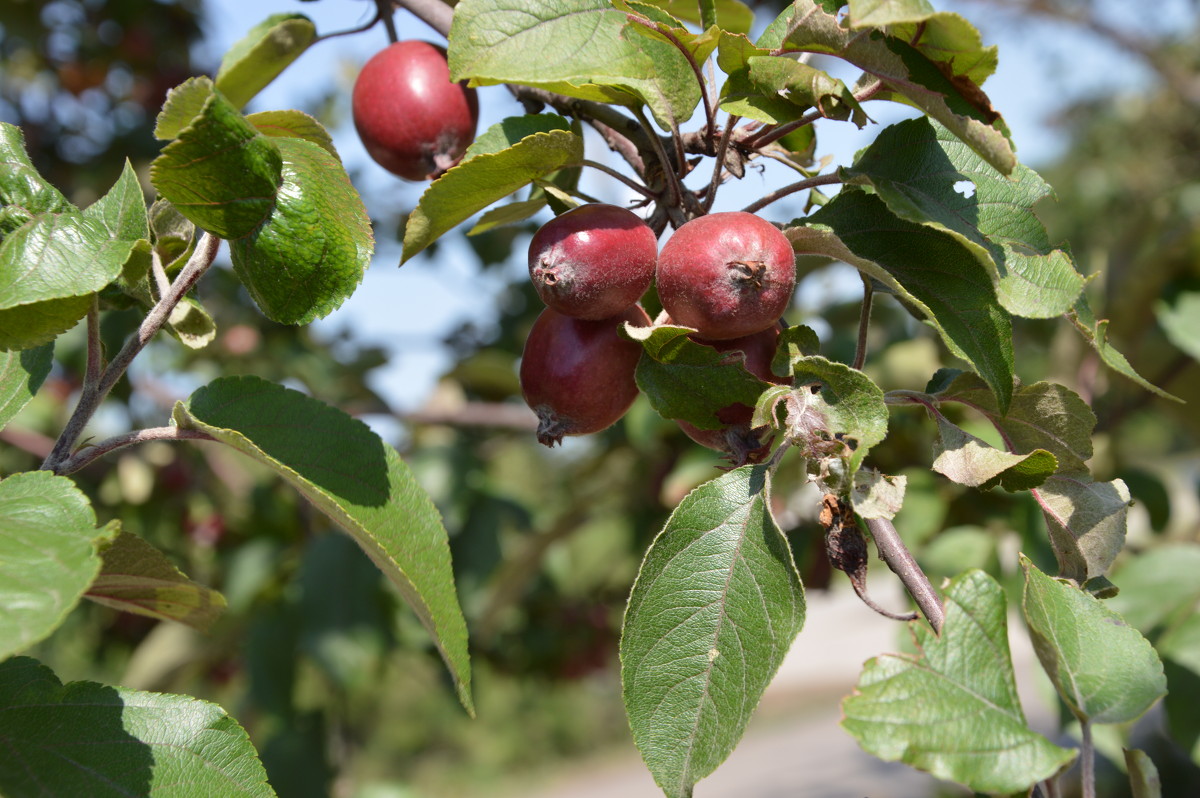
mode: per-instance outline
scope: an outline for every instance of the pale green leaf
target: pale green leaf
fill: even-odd
[[[300,14],[283,13],[272,15],[251,29],[225,53],[215,78],[215,86],[238,108],[243,107],[307,49],[316,38],[316,29],[311,20]]]
[[[218,592],[192,581],[172,564],[162,552],[137,535],[122,531],[116,538],[101,547],[102,564],[100,572],[85,593],[85,598],[121,611],[134,613],[157,619],[175,621],[207,631],[225,608],[225,600]]]
[[[1162,633],[1175,627],[1200,607],[1200,581],[1195,578],[1200,572],[1200,543],[1177,543],[1154,547],[1122,562],[1121,566],[1113,571],[1112,578],[1121,588],[1120,593],[1108,602],[1109,606],[1145,635],[1156,638]]]
[[[200,430],[273,469],[351,536],[392,582],[432,636],[455,681],[460,701],[473,713],[466,627],[455,590],[447,534],[436,508],[397,453],[364,424],[331,407],[297,392],[251,376],[218,379],[176,406],[173,419],[180,428]]]
[[[920,652],[915,656],[887,654],[868,661],[853,695],[843,700],[844,726],[867,752],[886,761],[900,761],[944,779],[958,782],[977,792],[1005,794],[1021,792],[1054,774],[1074,758],[1075,752],[1054,745],[1028,727],[1017,693],[1007,635],[1007,607],[1002,587],[983,571],[971,570],[951,581],[945,592],[945,622],[940,636],[918,621],[911,624]]]
[[[741,404],[753,409],[761,393],[770,385],[746,370],[744,354],[739,351],[719,352],[712,347],[694,342],[689,338],[690,328],[667,325],[652,327],[635,327],[628,325],[622,328],[625,336],[642,344],[643,354],[638,363],[635,376],[639,388],[657,412],[665,418],[685,420],[701,429],[718,429],[725,425],[716,413],[731,404]]]
[[[193,252],[195,244],[195,225],[185,217],[166,200],[159,199],[152,204],[148,213],[153,245],[169,275],[175,272],[183,265]]]
[[[1162,662],[1148,641],[1101,601],[1085,591],[1044,574],[1023,556],[1020,562],[1025,573],[1023,612],[1038,657],[1061,697],[1081,722],[1120,723],[1137,719],[1165,694],[1167,688]]]
[[[6,122],[0,122],[0,211],[14,205],[32,216],[43,213],[75,210],[61,192],[41,176],[31,162],[27,153],[22,132],[18,127]],[[0,227],[0,238],[4,235],[4,230]]]
[[[478,235],[500,227],[525,221],[546,207],[548,203],[544,196],[538,198],[512,202],[495,207],[485,212],[467,234],[469,236]]]
[[[1000,303],[1012,314],[1032,318],[1051,318],[1070,310],[1082,290],[1085,279],[1076,270],[1069,254],[1050,243],[1047,231],[1033,209],[1038,202],[1052,193],[1049,186],[1032,170],[1020,164],[1006,178],[943,127],[922,118],[888,126],[844,173],[855,182],[870,182],[894,214],[909,221],[948,231],[974,252],[991,269]]]
[[[1162,788],[1161,781],[1157,768],[1150,757],[1141,749],[1123,749],[1126,768],[1129,774],[1133,798],[1162,798]]]
[[[23,409],[38,391],[51,369],[54,348],[52,343],[37,348],[0,353],[0,428],[2,428]]]
[[[571,131],[571,123],[561,116],[554,114],[527,114],[522,116],[508,117],[492,125],[472,142],[463,155],[462,161],[466,161],[478,155],[499,153],[514,146],[524,139],[537,133],[551,133],[557,131]]]
[[[70,329],[86,315],[92,303],[91,295],[38,302],[0,311],[0,350],[14,351],[31,349],[54,341],[57,336]]]
[[[1010,316],[997,299],[990,273],[969,249],[950,234],[896,217],[878,196],[847,188],[823,208],[805,219],[806,224],[784,230],[799,253],[823,254],[844,261],[877,280],[904,299],[937,329],[950,350],[973,366],[999,398],[1001,408],[1006,409],[1012,396],[1014,362]]]
[[[97,544],[117,533],[114,524],[98,529],[96,517],[88,500],[68,478],[56,476],[47,470],[14,474],[0,481],[0,660],[22,650],[52,633],[76,604],[99,571],[101,562],[97,552]]]
[[[1050,540],[1060,567],[1059,575],[1081,583],[1104,575],[1124,547],[1130,494],[1124,482],[1118,479],[1107,482],[1095,482],[1086,474],[1059,474],[1050,478],[1033,492],[1046,520]]]
[[[429,185],[408,219],[405,230],[402,263],[427,247],[448,231],[481,210],[528,184],[536,178],[543,177],[564,167],[579,164],[583,159],[583,139],[571,131],[556,130],[551,132],[536,133],[499,152],[477,155],[458,164]]]
[[[754,11],[740,0],[715,0],[714,9],[717,16],[716,24],[724,31],[743,34],[748,34],[754,22]],[[642,0],[646,4],[651,4],[660,8],[679,20],[703,27],[701,17],[696,0]]]
[[[265,137],[221,94],[213,90],[211,82],[202,77],[192,79],[172,92],[159,118],[156,135],[161,138],[174,138],[151,164],[151,180],[161,196],[171,202],[177,210],[199,227],[225,239],[235,239],[249,234],[267,219],[274,206],[282,178],[282,157],[277,142],[290,140]]]
[[[996,46],[983,47],[981,33],[964,18],[956,14],[936,11],[927,0],[851,0],[848,24],[852,30],[879,28],[896,39],[914,43],[920,52],[935,63],[942,64],[947,71],[956,76],[968,76],[975,84],[981,84],[994,72],[998,61]]]
[[[267,775],[245,731],[220,706],[186,696],[136,691],[89,682],[61,683],[52,671],[35,660],[21,656],[0,664],[0,793],[10,798],[65,798],[79,796],[157,796],[185,798],[270,798],[276,794],[267,783]]]
[[[805,615],[804,593],[787,544],[769,510],[769,476],[766,467],[741,467],[697,488],[680,503],[647,553],[628,602],[621,641],[622,691],[634,740],[657,783],[672,798],[690,796],[694,783],[713,771],[733,750],[762,694],[802,626]]]
[[[1085,339],[1096,351],[1104,363],[1112,370],[1124,376],[1143,388],[1165,399],[1182,403],[1183,400],[1150,383],[1137,372],[1121,352],[1117,350],[1109,343],[1107,334],[1108,320],[1097,320],[1087,300],[1086,294],[1082,294],[1078,299],[1073,309],[1067,315]]]
[[[261,133],[271,137],[304,139],[320,146],[336,159],[341,160],[329,133],[319,121],[310,115],[298,110],[290,109],[265,111],[247,115],[246,119]]]
[[[184,297],[169,314],[167,325],[168,331],[187,347],[193,349],[202,349],[215,339],[217,331],[214,319],[199,302],[191,297]]]
[[[1160,300],[1155,307],[1155,313],[1161,327],[1172,344],[1195,360],[1200,361],[1200,291],[1184,291],[1170,301]]]
[[[664,130],[688,120],[700,99],[699,87],[686,57],[671,44],[627,30],[627,17],[607,0],[524,0],[518,4],[507,0],[464,0],[456,6],[449,38],[449,64],[452,80],[470,79],[474,85],[512,83],[533,86],[581,99],[630,105],[647,104]]]
[[[114,240],[102,222],[90,216],[74,212],[42,214],[10,234],[0,246],[0,310],[53,300],[89,296],[112,282],[119,274],[133,246],[133,241]]]
[[[934,444],[934,460],[931,467],[953,481],[967,486],[988,488],[998,485],[1008,491],[1028,490],[1041,484],[1057,470],[1058,463],[1053,454],[1042,448],[1020,454],[1006,452],[995,448],[952,423],[939,412],[935,416],[938,427],[938,436]]]
[[[871,468],[860,468],[854,475],[853,485],[850,495],[851,503],[856,514],[865,519],[881,518],[892,519],[900,510],[903,504],[907,481],[907,476],[889,476]]]
[[[341,305],[360,283],[373,253],[374,241],[366,209],[339,161],[318,145],[299,138],[279,138],[276,143],[283,157],[282,182],[275,206],[263,224],[247,236],[228,243],[235,272],[261,310],[271,320],[284,324],[305,324],[324,317]]]

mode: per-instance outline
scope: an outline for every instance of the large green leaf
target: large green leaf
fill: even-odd
[[[95,515],[88,500],[69,479],[44,471],[16,473],[0,481],[0,659],[5,658],[48,636],[61,623],[99,572],[101,563],[96,547],[117,533],[115,523],[98,529]]]
[[[550,174],[566,166],[578,165],[584,158],[582,138],[574,132],[556,129],[549,132],[535,133],[500,151],[475,155],[449,170],[428,187],[408,219],[405,230],[402,263],[427,247],[445,233],[477,212],[539,178]]]
[[[624,700],[635,742],[659,786],[672,798],[690,796],[694,783],[714,770],[736,745],[756,704],[802,626],[805,614],[804,593],[789,548],[769,510],[769,473],[764,466],[744,466],[698,487],[680,503],[647,553],[629,599],[620,646]]]
[[[1058,463],[1054,455],[1044,449],[1037,449],[1019,454],[999,450],[955,425],[939,412],[933,410],[938,427],[938,437],[934,444],[934,460],[931,466],[937,472],[960,484],[987,489],[997,485],[1009,491],[1029,490],[1045,482],[1057,469]]]
[[[237,108],[241,108],[270,83],[290,64],[304,52],[316,37],[316,26],[302,14],[281,13],[272,15],[251,29],[225,53],[215,78],[215,85]]]
[[[0,122],[0,212],[10,206],[19,207],[31,216],[43,213],[68,211],[74,209],[60,191],[39,174],[30,160],[25,147],[23,135],[19,127],[6,122]],[[0,227],[0,239],[5,231]]]
[[[953,75],[969,77],[975,84],[981,84],[994,72],[998,62],[998,50],[997,46],[983,47],[981,33],[964,18],[956,14],[936,11],[927,0],[850,0],[849,27],[854,30],[881,29],[891,36],[911,43],[925,56],[934,62],[943,65],[946,72]]]
[[[860,128],[866,124],[867,116],[847,85],[819,69],[784,56],[752,56],[748,57],[744,68],[731,72],[721,89],[720,107],[729,113],[772,124],[779,124],[799,119],[811,108],[818,108],[826,119],[852,120]],[[723,46],[732,38],[725,35],[722,39]]]
[[[871,183],[892,212],[903,219],[950,232],[994,268],[997,296],[1009,313],[1030,318],[1051,318],[1071,310],[1084,285],[1084,277],[1077,272],[1069,254],[1051,244],[1045,227],[1034,211],[1035,204],[1052,193],[1049,187],[1033,170],[1018,164],[1009,176],[1003,176],[946,129],[924,118],[906,121],[887,127],[844,173],[854,181]]]
[[[739,352],[719,352],[712,347],[696,343],[689,338],[690,328],[665,325],[654,327],[623,327],[624,334],[644,347],[635,374],[638,387],[647,397],[656,411],[665,418],[684,420],[702,429],[719,429],[725,424],[716,413],[733,404],[741,404],[752,409],[768,384],[746,370],[744,356]]]
[[[1007,635],[1007,607],[1002,587],[983,571],[971,570],[951,581],[945,592],[945,620],[940,636],[919,621],[911,624],[920,653],[916,656],[887,654],[868,661],[853,695],[843,701],[844,725],[866,751],[886,761],[900,761],[941,778],[959,782],[978,792],[1005,794],[1020,792],[1049,777],[1074,758],[1075,752],[1054,745],[1028,727],[1018,699]]]
[[[1002,409],[1006,409],[1012,396],[1014,375],[1011,318],[997,298],[990,273],[973,252],[951,234],[896,217],[878,196],[849,188],[807,219],[805,224],[785,231],[798,252],[828,255],[848,263],[886,285],[934,325],[952,351],[970,364],[995,392]]]
[[[2,428],[25,407],[37,392],[51,369],[54,348],[52,343],[37,348],[0,353],[0,428]]]
[[[100,572],[85,593],[85,598],[116,609],[162,620],[173,620],[206,631],[225,609],[225,600],[219,593],[188,578],[169,561],[164,553],[137,535],[122,531],[114,540],[105,543],[101,550],[102,564]]]
[[[0,245],[0,349],[24,349],[44,344],[69,328],[86,314],[92,295],[118,277],[134,246],[134,241],[113,239],[103,222],[85,214],[69,211],[39,215],[9,234]]]
[[[1097,598],[1074,586],[1045,575],[1023,556],[1020,562],[1025,573],[1023,612],[1038,657],[1061,697],[1081,722],[1119,723],[1137,719],[1166,693],[1167,686],[1162,663],[1149,642],[1134,628]]]
[[[672,44],[628,30],[626,14],[614,8],[610,0],[465,0],[457,4],[449,37],[449,66],[453,80],[470,79],[474,85],[513,83],[532,86],[583,99],[627,105],[648,105],[663,128],[687,121],[701,98],[698,84],[687,58]]]
[[[273,208],[282,179],[282,157],[276,139],[262,135],[223,95],[216,91],[208,77],[190,79],[172,91],[158,119],[155,136],[166,139],[173,138],[151,165],[151,180],[161,196],[169,201],[186,217],[200,227],[224,239],[235,239],[249,234],[267,219]]]
[[[220,378],[177,405],[172,418],[180,428],[200,430],[268,466],[290,483],[355,540],[397,588],[431,634],[456,683],[460,701],[473,713],[466,627],[455,591],[447,535],[437,509],[399,456],[362,422],[303,394],[253,377]]]
[[[275,795],[245,731],[220,706],[186,696],[143,692],[86,682],[61,683],[52,671],[31,658],[19,657],[0,664],[0,793],[9,798],[117,798],[121,796],[168,796],[182,798],[270,797]]]
[[[372,256],[374,241],[367,211],[339,161],[317,144],[298,138],[278,138],[276,144],[283,157],[283,180],[275,206],[266,220],[248,236],[228,243],[234,270],[265,316],[282,324],[306,324],[335,310],[359,285]]]
[[[955,15],[937,15],[928,19],[891,25],[882,30],[843,28],[835,15],[816,0],[796,0],[789,11],[769,27],[757,43],[759,47],[790,49],[836,55],[881,81],[886,91],[876,96],[910,103],[938,121],[1003,174],[1011,173],[1018,162],[1006,127],[978,85],[996,66],[995,48],[983,48],[979,32]]]

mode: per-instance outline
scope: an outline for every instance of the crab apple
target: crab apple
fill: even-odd
[[[750,462],[760,462],[768,454],[770,438],[764,440],[763,431],[750,428],[754,409],[740,403],[735,403],[718,410],[715,415],[725,425],[717,429],[702,429],[682,420],[677,420],[679,428],[695,442],[728,455],[735,464],[740,465]],[[780,334],[779,325],[775,324],[767,329],[741,338],[718,341],[696,340],[721,352],[742,351],[746,370],[765,381],[777,384],[785,384],[790,381],[771,372],[771,364],[776,351]]]
[[[608,318],[635,304],[648,288],[653,278],[657,256],[657,239],[650,227],[634,213],[618,206],[597,203],[579,206],[549,221],[538,230],[530,243],[528,261],[530,276],[537,292],[546,305],[565,315],[590,320]]]
[[[358,134],[370,156],[387,170],[405,179],[419,181],[432,179],[456,163],[474,139],[479,115],[478,101],[475,90],[450,80],[445,50],[441,46],[418,40],[395,42],[368,60],[357,77],[352,94],[352,114]]]
[[[640,306],[632,305],[616,316],[601,320],[575,319],[547,307],[537,318],[527,338],[520,367],[520,381],[525,400],[538,416],[537,440],[548,447],[561,442],[562,436],[594,433],[611,426],[628,410],[639,392],[633,376],[642,350],[639,344],[622,338],[618,332],[619,325],[627,321],[637,326],[649,326],[650,320]]]
[[[698,217],[682,225],[666,242],[658,258],[657,287],[662,306],[678,324],[696,329],[700,337],[710,340],[725,340],[743,337],[771,327],[778,321],[790,303],[795,285],[795,257],[789,241],[781,231],[765,220],[747,212],[721,212]]]

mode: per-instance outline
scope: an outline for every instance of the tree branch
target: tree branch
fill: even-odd
[[[172,426],[161,427],[139,430],[112,437],[93,445],[83,447],[56,468],[55,472],[61,476],[76,472],[102,456],[131,445],[151,441],[204,440],[215,440],[209,435],[201,431],[182,429]]]
[[[784,197],[797,192],[824,185],[838,184],[844,182],[840,175],[835,174],[819,175],[788,185],[768,194],[744,208],[745,212],[753,213],[770,204]]]
[[[940,597],[903,542],[891,521],[887,519],[864,519],[881,558],[900,579],[935,632],[940,634],[944,621],[944,611]]]

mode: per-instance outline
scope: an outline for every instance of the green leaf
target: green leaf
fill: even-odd
[[[867,115],[846,84],[819,69],[784,56],[752,56],[747,59],[745,68],[732,72],[721,88],[720,107],[729,113],[772,124],[780,124],[799,119],[811,108],[817,108],[826,119],[851,120],[861,129],[868,120]]]
[[[744,355],[740,352],[719,352],[712,347],[696,343],[689,338],[690,328],[665,325],[654,327],[623,327],[623,335],[642,344],[643,354],[638,363],[635,376],[639,389],[646,395],[654,409],[665,418],[684,420],[702,429],[718,429],[726,424],[717,416],[717,412],[733,404],[741,404],[753,409],[761,393],[770,385],[746,370]]]
[[[215,86],[238,108],[243,107],[307,49],[316,37],[316,27],[305,15],[282,13],[272,15],[251,29],[225,53],[215,78]]]
[[[84,216],[92,218],[101,223],[108,232],[110,238],[121,241],[149,240],[150,234],[145,198],[138,178],[130,162],[127,158],[123,170],[119,179],[106,194],[83,211]]]
[[[801,444],[801,450],[807,456],[816,456],[826,444],[837,441],[839,449],[845,450],[849,474],[856,472],[870,448],[881,442],[887,435],[888,413],[882,390],[866,375],[846,365],[817,356],[793,360],[791,369],[796,389],[789,401],[787,425],[789,437],[809,442],[810,452]]]
[[[153,245],[169,274],[176,272],[190,256],[195,247],[195,225],[185,217],[170,203],[160,198],[151,205],[148,215]]]
[[[1054,774],[1074,758],[1075,752],[1054,745],[1028,727],[1018,699],[1007,635],[1007,611],[1003,588],[984,572],[972,569],[951,581],[945,592],[945,622],[940,636],[919,621],[910,624],[920,651],[916,656],[886,654],[867,662],[854,693],[843,701],[843,726],[867,752],[886,761],[900,761],[940,778],[958,782],[977,792],[1005,794],[1021,792]]]
[[[31,215],[75,210],[69,201],[50,183],[43,178],[33,165],[27,153],[22,132],[18,127],[6,122],[0,122],[0,209],[16,205]],[[0,228],[0,239],[6,233]]]
[[[1170,301],[1160,300],[1155,307],[1155,313],[1159,323],[1171,343],[1194,359],[1200,361],[1200,291],[1184,291]]]
[[[855,513],[865,519],[882,518],[893,519],[902,507],[907,483],[907,476],[889,476],[870,468],[861,468],[855,472],[850,498]]]
[[[114,240],[100,220],[77,212],[41,214],[8,235],[0,246],[0,349],[23,349],[44,344],[71,327],[86,314],[92,295],[117,278],[134,245],[133,241]]]
[[[96,517],[88,500],[69,479],[44,471],[16,473],[0,481],[0,660],[47,637],[64,620],[101,568],[96,545],[116,534],[115,524],[97,530]]]
[[[271,320],[284,324],[305,324],[330,314],[357,288],[370,261],[374,243],[367,212],[339,161],[316,144],[297,138],[280,138],[276,141],[283,158],[283,180],[275,206],[261,226],[246,237],[228,243],[235,272],[263,313]]]
[[[215,340],[217,330],[215,322],[209,313],[198,301],[191,297],[184,297],[169,314],[167,325],[168,331],[187,347],[193,349],[202,349]]]
[[[1124,376],[1143,388],[1165,399],[1182,403],[1183,400],[1150,383],[1135,370],[1122,353],[1117,350],[1108,342],[1107,329],[1109,324],[1108,320],[1097,320],[1088,302],[1086,294],[1082,294],[1067,317],[1099,355],[1102,361],[1112,370]]]
[[[949,74],[969,77],[975,84],[981,84],[995,71],[998,61],[998,50],[997,46],[983,47],[981,34],[964,18],[956,14],[936,11],[926,0],[851,0],[849,26],[853,31],[878,27],[896,39],[913,43],[922,54],[939,65]]]
[[[1029,490],[1042,484],[1057,470],[1058,462],[1054,455],[1044,449],[1035,449],[1031,452],[1020,454],[1001,451],[965,431],[945,418],[941,413],[935,413],[939,434],[934,446],[933,470],[960,484],[987,489],[997,485],[1011,492]]]
[[[1152,760],[1143,750],[1123,748],[1126,768],[1129,774],[1133,798],[1162,798],[1162,786],[1158,771]]]
[[[647,553],[629,599],[620,646],[624,700],[634,740],[655,779],[668,796],[690,796],[694,783],[713,771],[733,750],[762,694],[802,626],[805,615],[804,592],[789,549],[769,510],[769,475],[765,466],[736,468],[692,491],[677,507]]]
[[[512,202],[493,208],[485,212],[466,235],[470,236],[478,235],[500,227],[525,221],[546,207],[548,203],[544,195],[539,198]]]
[[[808,224],[784,230],[799,253],[823,254],[849,263],[895,292],[936,328],[948,347],[983,377],[999,398],[1001,407],[1006,409],[1013,391],[1013,358],[1011,318],[996,296],[991,276],[971,251],[949,234],[895,217],[879,197],[857,190],[844,189],[835,199],[805,220]]]
[[[557,131],[572,131],[571,123],[563,117],[555,114],[527,114],[522,116],[508,117],[492,125],[471,144],[465,152],[462,160],[466,161],[479,155],[499,153],[512,147],[524,139],[537,133],[551,133]]]
[[[396,587],[431,634],[454,679],[462,704],[473,713],[466,627],[455,591],[447,535],[435,506],[394,450],[362,423],[315,399],[254,377],[219,378],[177,405],[172,418],[180,428],[201,430],[275,470],[356,541]]]
[[[982,48],[980,33],[955,15],[936,15],[932,19],[892,26],[889,33],[854,30],[840,25],[835,14],[828,11],[816,0],[798,0],[764,33],[759,47],[776,47],[775,39],[787,48],[834,55],[864,70],[882,83],[885,90],[875,97],[907,102],[938,121],[1001,173],[1010,174],[1018,163],[1007,129],[978,84],[996,67],[995,48]],[[924,32],[916,39],[917,25],[931,32],[927,44]],[[907,41],[918,40],[916,48]]]
[[[264,111],[247,115],[246,119],[262,134],[270,137],[287,138],[298,138],[311,142],[320,146],[336,159],[341,160],[331,136],[322,124],[312,116],[297,109]]]
[[[470,79],[473,86],[512,83],[533,86],[580,99],[634,106],[647,104],[664,130],[688,120],[700,99],[699,87],[687,58],[671,44],[627,29],[627,17],[607,0],[527,0],[516,5],[504,0],[464,0],[456,5],[449,37],[449,64],[452,80]]]
[[[102,563],[100,572],[86,592],[85,597],[95,602],[119,610],[162,620],[172,620],[207,631],[225,608],[225,600],[218,592],[192,581],[174,566],[162,552],[137,535],[122,531],[115,539],[105,543],[101,550]]]
[[[1045,575],[1023,556],[1020,562],[1025,574],[1023,612],[1038,657],[1061,697],[1081,722],[1120,723],[1137,719],[1166,693],[1167,686],[1162,663],[1149,642],[1102,602],[1083,590]]]
[[[743,34],[748,34],[754,22],[754,11],[740,0],[715,0],[714,6],[717,17],[717,25],[724,31]],[[659,7],[678,20],[704,27],[696,0],[644,0],[644,4],[649,4]]]
[[[721,32],[716,26],[704,27],[700,33],[692,33],[682,22],[653,3],[640,2],[636,0],[614,0],[613,5],[630,16],[624,29],[627,35],[641,35],[679,49],[681,47],[689,53],[697,64],[703,64],[717,47]]]
[[[805,358],[819,354],[820,344],[817,334],[809,327],[805,325],[796,325],[783,330],[777,343],[776,353],[771,364],[772,372],[779,375],[788,375],[792,373],[793,364]]]
[[[893,213],[903,219],[950,232],[992,269],[999,301],[1012,314],[1030,318],[1051,318],[1070,310],[1082,290],[1085,280],[1076,270],[1069,254],[1051,244],[1045,227],[1034,211],[1035,204],[1052,193],[1049,186],[1032,170],[1020,164],[1006,178],[943,127],[923,118],[888,126],[844,173],[855,182],[870,182]]]
[[[54,347],[52,343],[37,348],[0,353],[0,430],[24,408],[37,392],[48,375],[52,365]]]
[[[1082,583],[1104,575],[1124,547],[1130,494],[1124,483],[1118,479],[1107,482],[1094,482],[1089,475],[1069,475],[1059,474],[1050,478],[1033,492],[1046,520],[1051,543],[1060,567],[1059,575]]]
[[[262,135],[223,95],[214,90],[208,78],[191,78],[171,93],[160,115],[155,134],[160,138],[174,138],[151,164],[151,180],[161,196],[169,201],[187,218],[203,229],[225,239],[237,239],[250,233],[267,219],[274,207],[282,179],[282,156],[276,139]]]
[[[11,798],[32,798],[36,796],[187,796],[197,798],[224,798],[229,795],[268,798],[275,795],[245,731],[220,706],[186,696],[144,692],[86,682],[61,683],[52,671],[31,658],[19,657],[0,664],[0,793]]]
[[[402,263],[427,247],[445,233],[477,212],[528,184],[536,178],[543,177],[564,167],[579,164],[584,158],[582,137],[572,132],[563,130],[534,133],[500,152],[479,154],[458,164],[428,186],[409,218],[405,230]]]
[[[1145,635],[1155,638],[1175,627],[1186,618],[1193,615],[1200,604],[1200,582],[1195,578],[1200,572],[1200,543],[1178,543],[1156,547],[1124,561],[1111,577],[1122,587],[1120,593],[1109,601],[1109,606]]]

